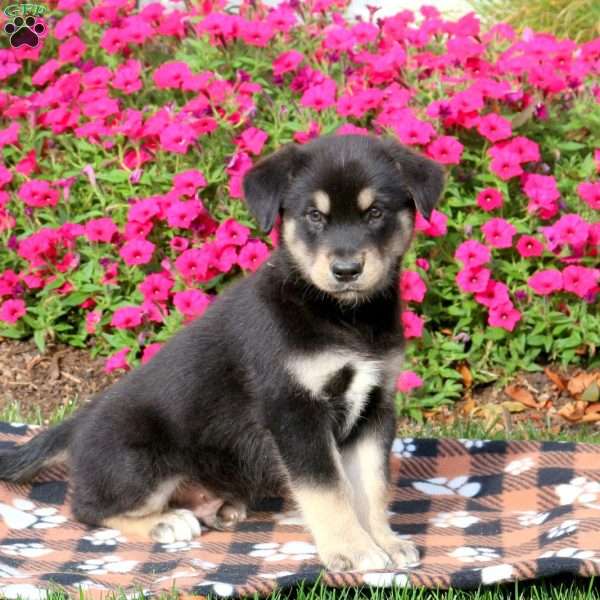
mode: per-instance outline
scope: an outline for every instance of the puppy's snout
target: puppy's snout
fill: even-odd
[[[358,260],[349,260],[335,259],[331,265],[331,271],[337,281],[344,282],[348,282],[356,280],[361,274],[363,270],[363,262]]]

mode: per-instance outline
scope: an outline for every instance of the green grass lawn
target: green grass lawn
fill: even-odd
[[[498,600],[503,599],[526,600],[600,600],[600,588],[593,579],[561,577],[534,582],[516,583],[479,589],[474,591],[451,590],[428,590],[420,588],[370,588],[335,590],[326,588],[320,584],[303,586],[274,593],[267,600],[385,600]],[[600,443],[600,430],[584,426],[557,434],[526,425],[512,429],[508,437],[504,431],[491,432],[479,423],[466,421],[446,428],[428,425],[402,430],[399,435],[414,437],[452,437],[480,439],[522,439],[535,440],[550,439]],[[17,404],[11,404],[0,411],[0,421],[27,422],[40,424],[42,420],[39,412],[24,415]],[[64,418],[77,407],[73,404],[56,412],[49,419],[52,424]],[[115,591],[106,600],[143,600],[142,594],[131,596]],[[67,600],[67,596],[59,591],[49,590],[47,600]],[[176,600],[176,592],[160,596],[160,600]],[[86,596],[82,593],[79,600],[85,600]]]

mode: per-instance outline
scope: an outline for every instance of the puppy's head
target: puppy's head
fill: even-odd
[[[282,245],[307,281],[340,301],[357,302],[368,298],[391,283],[399,263],[411,240],[416,209],[427,219],[441,194],[444,180],[443,171],[437,163],[416,154],[392,140],[366,136],[349,135],[322,137],[303,146],[289,145],[259,162],[245,175],[244,190],[247,204],[263,230],[270,231],[278,215],[282,215]]]

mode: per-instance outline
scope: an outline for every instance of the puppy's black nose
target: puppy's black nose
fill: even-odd
[[[338,259],[332,263],[331,270],[336,280],[343,282],[347,282],[356,280],[362,272],[363,266],[360,261],[352,260],[340,260]]]

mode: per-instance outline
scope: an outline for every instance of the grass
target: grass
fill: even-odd
[[[469,4],[483,19],[486,24],[491,25],[501,22],[507,22],[521,32],[526,26],[538,31],[551,33],[560,38],[568,37],[578,42],[589,41],[600,35],[600,3],[596,0],[469,0]]]
[[[301,585],[289,590],[275,592],[266,600],[505,600],[600,600],[600,588],[593,579],[569,578],[560,577],[533,582],[508,584],[468,591],[452,589],[448,590],[428,590],[421,588],[357,588],[337,590],[327,588],[318,583],[314,585]],[[555,433],[526,424],[511,429],[508,437],[506,431],[498,431],[494,424],[486,426],[478,422],[466,420],[450,426],[434,426],[427,424],[410,429],[400,430],[399,435],[409,437],[445,437],[483,439],[498,439],[563,440],[600,443],[600,431],[590,426],[581,426],[566,432]],[[17,402],[0,409],[0,420],[41,424],[45,422],[58,423],[76,409],[76,402],[59,409],[44,420],[39,410],[23,413]],[[106,596],[106,600],[144,600],[144,594],[128,594],[115,592]],[[68,600],[67,596],[61,591],[49,590],[46,600]],[[158,600],[177,600],[177,592],[159,595]],[[78,600],[86,600],[87,596],[82,591]]]

